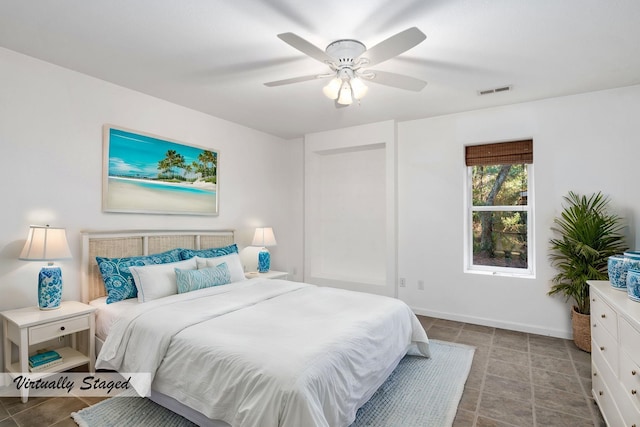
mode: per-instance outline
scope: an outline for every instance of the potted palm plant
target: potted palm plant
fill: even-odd
[[[553,284],[548,295],[563,294],[568,302],[571,298],[574,303],[571,314],[574,340],[577,347],[587,352],[591,352],[590,319],[590,304],[588,280],[607,280],[607,263],[609,256],[621,253],[626,249],[622,232],[622,218],[608,212],[609,198],[598,192],[587,197],[570,192],[564,198],[566,203],[560,217],[554,219],[554,225],[552,229],[559,237],[550,239],[550,263],[559,271],[552,279]]]

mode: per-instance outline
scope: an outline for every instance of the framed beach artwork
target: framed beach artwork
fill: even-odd
[[[103,211],[108,212],[166,214],[203,215],[217,215],[219,210],[218,181],[219,155],[218,151],[171,140],[161,137],[104,124],[103,131]]]

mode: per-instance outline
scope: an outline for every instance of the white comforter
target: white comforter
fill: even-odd
[[[396,299],[288,281],[254,279],[237,283],[164,298],[139,305],[114,323],[97,361],[96,368],[126,372],[149,372],[154,379],[153,388],[214,419],[220,419],[234,426],[286,427],[347,426],[353,422],[357,409],[369,399],[406,353],[429,356],[428,339],[418,320],[406,304]]]

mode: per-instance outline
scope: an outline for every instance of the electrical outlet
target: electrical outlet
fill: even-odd
[[[399,285],[400,287],[404,287],[406,286],[406,282],[405,278],[399,278]]]
[[[418,290],[424,290],[424,282],[423,280],[419,280],[418,283]]]

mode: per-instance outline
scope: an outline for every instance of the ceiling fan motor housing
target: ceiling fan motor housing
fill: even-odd
[[[326,52],[330,57],[334,58],[338,66],[345,65],[353,65],[356,58],[357,58],[366,51],[366,46],[362,43],[356,40],[348,39],[341,39],[333,42],[326,47]]]

